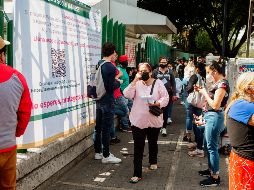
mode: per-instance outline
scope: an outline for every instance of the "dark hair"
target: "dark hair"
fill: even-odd
[[[160,63],[162,59],[166,59],[167,63],[168,61],[168,59],[166,57],[162,56],[160,58],[159,56],[159,61]]]
[[[6,54],[6,46],[4,46],[1,50],[0,48],[0,53],[1,55],[4,51],[4,54]]]
[[[208,66],[211,70],[214,70],[218,72],[218,73],[223,75],[224,77],[225,75],[225,63],[220,61],[215,61],[215,60],[211,62]]]
[[[108,57],[114,53],[115,51],[116,53],[116,48],[114,44],[110,42],[106,42],[102,47],[102,53],[103,57]]]

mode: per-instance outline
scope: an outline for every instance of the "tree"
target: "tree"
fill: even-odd
[[[182,30],[185,26],[193,28],[197,27],[202,28],[206,31],[210,38],[215,49],[221,54],[222,52],[223,26],[224,14],[224,3],[228,1],[228,21],[226,25],[226,43],[225,56],[230,57],[235,57],[240,48],[247,39],[248,10],[249,6],[249,0],[160,0],[138,0],[138,6],[145,9],[165,15],[173,22],[178,29],[180,34]],[[237,40],[241,30],[246,30],[240,40]]]
[[[215,50],[212,44],[212,42],[208,34],[204,29],[200,29],[195,37],[195,41],[196,47],[199,51],[211,52],[215,52]]]

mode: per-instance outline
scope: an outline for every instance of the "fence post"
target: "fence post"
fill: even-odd
[[[107,38],[107,16],[104,16],[102,19],[102,45],[106,42]]]
[[[7,40],[11,43],[8,47],[7,45],[7,64],[12,67],[13,67],[13,20],[12,20],[8,22],[7,25]]]
[[[4,0],[0,0],[0,37],[1,35],[3,39],[4,37]]]

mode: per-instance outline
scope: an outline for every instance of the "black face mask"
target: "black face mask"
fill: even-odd
[[[163,69],[167,67],[167,65],[165,64],[160,64],[159,66]]]
[[[143,72],[141,76],[141,78],[143,81],[147,81],[150,77],[148,72]]]

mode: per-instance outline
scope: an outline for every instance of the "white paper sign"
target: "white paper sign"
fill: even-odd
[[[71,3],[66,3],[62,5],[57,5],[56,1],[46,0],[21,0],[15,1],[14,16],[14,65],[26,78],[30,91],[33,103],[32,116],[29,124],[24,136],[18,139],[18,147],[27,148],[43,145],[56,139],[63,136],[68,135],[89,124],[94,120],[94,107],[93,102],[89,101],[86,94],[87,78],[91,69],[97,63],[101,56],[101,16],[99,11],[93,10],[89,11],[89,7],[83,5],[79,7]]]

